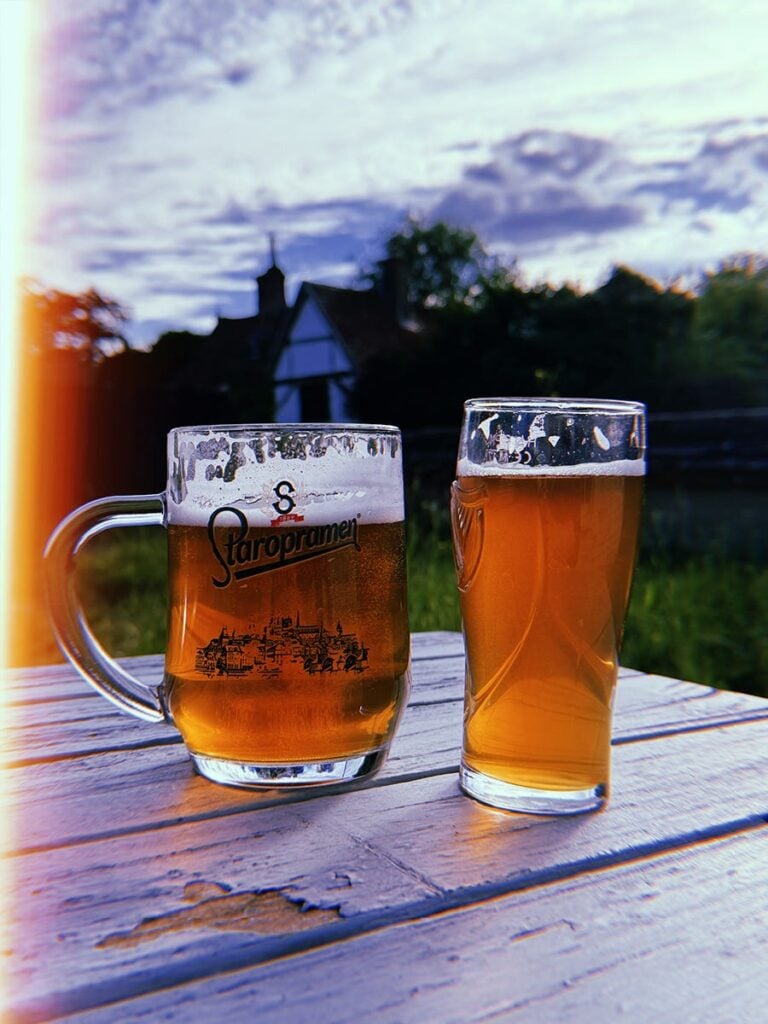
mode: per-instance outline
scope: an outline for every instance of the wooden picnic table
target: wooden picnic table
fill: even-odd
[[[493,811],[461,794],[457,784],[463,685],[463,647],[458,633],[415,634],[412,696],[388,762],[377,778],[352,790],[256,791],[221,787],[196,776],[173,728],[146,725],[114,709],[64,665],[5,672],[3,796],[6,839],[2,956],[9,1021],[74,1020],[88,1022],[328,1022],[615,1021],[756,1022],[768,1019],[768,700],[623,669],[615,708],[612,799],[599,814],[556,819]],[[156,681],[162,669],[160,657],[127,660],[133,672]]]

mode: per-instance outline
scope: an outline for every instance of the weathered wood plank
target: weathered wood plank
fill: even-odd
[[[86,695],[62,701],[49,701],[30,704],[16,704],[5,709],[6,737],[3,754],[5,765],[28,766],[38,761],[146,747],[156,743],[164,745],[175,737],[180,743],[176,730],[169,724],[150,725],[121,712],[105,700]],[[410,704],[431,704],[447,701],[461,701],[463,697],[463,657],[448,657],[431,660],[418,660],[413,663],[413,682]]]
[[[89,697],[103,699],[79,674],[67,661],[55,665],[5,669],[0,672],[0,692],[4,704],[39,702],[49,700],[66,700],[75,697]],[[159,654],[132,658],[119,659],[120,663],[142,681],[152,684],[159,682],[163,671],[163,658]]]
[[[112,832],[116,829],[135,830],[166,821],[224,814],[235,809],[294,799],[296,795],[239,791],[220,787],[194,776],[181,744],[143,749],[161,727],[148,727],[114,712],[110,726],[118,731],[125,724],[134,729],[134,745],[89,756],[75,756],[74,750],[87,748],[87,737],[79,737],[70,757],[35,763],[3,772],[2,803],[10,815],[19,806],[25,808],[14,842],[20,848],[46,847]],[[617,743],[643,735],[691,727],[691,722],[715,724],[766,714],[766,707],[743,707],[734,694],[722,694],[687,685],[639,678],[621,682],[615,729]],[[407,708],[389,759],[374,784],[410,775],[453,771],[458,767],[462,708],[459,700],[434,704],[417,703]],[[59,738],[55,734],[50,748],[68,747],[68,731],[63,729]],[[186,793],[181,814],[177,794],[180,786]],[[175,739],[174,730],[165,729],[166,737]],[[427,663],[416,669],[428,676]],[[64,803],[68,807],[66,816],[59,810]]]
[[[0,773],[3,782],[0,803],[11,816],[19,806],[24,809],[14,841],[17,847],[36,849],[125,830],[145,829],[153,824],[227,814],[234,810],[298,798],[293,794],[260,793],[225,789],[192,775],[191,766],[173,728],[149,726],[111,710],[105,701],[106,719],[68,723],[60,728],[45,727],[37,730],[38,744],[17,768]],[[377,778],[376,785],[415,774],[445,773],[457,770],[461,737],[463,669],[459,658],[414,663],[414,699],[404,715],[388,761]],[[768,703],[757,698],[713,690],[658,677],[627,676],[619,684],[614,729],[616,744],[690,728],[714,727],[724,723],[768,717]],[[439,694],[450,686],[455,698],[445,701]],[[432,705],[428,698],[437,692],[437,701]]]
[[[267,1018],[273,1024],[382,1022],[460,1024],[501,1019],[533,1024],[560,1024],[564,1021],[693,1022],[700,1024],[763,1020],[768,994],[768,828],[687,849],[647,862],[635,863],[438,914],[394,928],[377,928],[346,940],[248,969],[169,987],[150,996],[111,1005],[76,1017],[83,1024],[132,1024],[160,1020],[194,1024],[216,1015],[233,1024]]]
[[[4,710],[6,733],[3,755],[4,763],[13,766],[29,766],[41,760],[78,757],[108,752],[129,751],[180,740],[174,728],[167,724],[150,725],[118,711],[107,701],[90,694],[65,700],[47,701],[11,705]],[[657,676],[645,676],[623,669],[616,699],[615,734],[617,738],[646,734],[650,731],[674,731],[679,728],[717,719],[723,722],[739,719],[768,716],[768,702],[758,697],[689,684]],[[413,685],[410,703],[414,705],[463,700],[463,656],[452,655],[433,659],[419,658],[413,662]]]
[[[415,918],[640,857],[646,857],[738,830],[768,818],[768,802],[764,782],[768,761],[768,725],[757,722],[622,745],[615,749],[615,789],[609,808],[601,814],[571,819],[543,819],[491,811],[459,794],[454,776],[444,775],[175,826],[15,859],[14,865],[16,902],[4,917],[16,925],[10,990],[34,998],[57,991],[68,1008],[84,1008],[94,992],[110,991],[119,996],[177,977],[180,981],[209,961],[222,971],[283,955],[297,948],[296,927],[301,927],[301,948],[347,936],[348,919],[360,918],[359,928],[374,930],[393,920]],[[337,914],[307,929],[296,908]],[[278,893],[281,911],[271,916],[261,911],[264,892]],[[251,913],[215,900],[234,895],[255,902]]]
[[[621,743],[667,733],[750,720],[762,720],[768,717],[768,700],[747,694],[713,688],[656,675],[641,675],[634,673],[621,676],[617,687],[614,711],[614,743]]]
[[[16,850],[44,849],[120,832],[140,831],[172,822],[219,817],[239,810],[314,798],[318,791],[281,793],[276,790],[254,791],[218,786],[194,774],[182,743],[173,743],[168,746],[110,752],[85,757],[38,763],[1,772],[0,806],[6,817],[16,816],[18,824],[14,834],[4,838]],[[456,770],[461,736],[461,704],[422,705],[406,709],[389,758],[371,785],[381,785],[411,776]]]
[[[12,706],[4,711],[7,728],[4,756],[9,765],[29,766],[38,761],[146,747],[156,742],[164,746],[170,739],[181,741],[172,725],[151,725],[119,711],[108,702],[96,696],[95,702],[90,696],[70,700]],[[413,661],[411,703],[419,704],[461,699],[463,684],[463,659],[455,657],[420,659]]]

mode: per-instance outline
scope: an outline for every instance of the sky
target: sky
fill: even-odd
[[[218,316],[247,316],[255,311],[254,277],[269,266],[269,233],[273,233],[290,300],[303,279],[345,285],[383,254],[384,243],[410,216],[473,229],[488,249],[532,283],[544,280],[592,288],[622,263],[667,285],[678,278],[689,285],[734,253],[768,252],[768,4],[759,0],[508,0],[22,0],[34,9],[36,103],[30,121],[21,271],[47,286],[76,291],[93,286],[129,309],[131,342],[147,346],[167,329],[212,330]]]

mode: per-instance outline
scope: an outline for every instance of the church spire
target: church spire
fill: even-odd
[[[276,319],[282,315],[287,307],[285,296],[285,276],[276,261],[276,246],[275,235],[272,231],[268,233],[271,264],[267,270],[256,278],[257,286],[257,315]]]

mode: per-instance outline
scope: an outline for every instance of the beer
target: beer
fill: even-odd
[[[213,512],[205,525],[171,523],[168,529],[170,576],[170,622],[165,681],[166,703],[192,755],[265,765],[285,765],[343,760],[387,748],[405,699],[409,680],[409,635],[406,605],[404,522],[367,521],[375,512],[359,519],[350,506],[326,523],[315,515],[268,526],[252,526],[245,511],[230,507]]]
[[[367,777],[383,764],[408,694],[410,642],[406,600],[402,443],[398,428],[383,425],[286,423],[206,425],[174,428],[168,433],[166,490],[161,494],[105,498],[74,511],[53,533],[45,557],[52,621],[63,650],[94,687],[129,713],[151,722],[174,721],[198,772],[216,783],[247,786],[333,785]],[[110,526],[164,525],[168,532],[169,624],[164,676],[161,685],[149,685],[112,661],[96,640],[68,582],[78,550],[89,536]]]
[[[611,708],[618,667],[618,657],[635,556],[643,485],[643,461],[624,461],[566,467],[523,469],[496,463],[483,467],[460,461],[452,502],[460,603],[465,632],[467,665],[463,764],[466,771],[528,790],[608,793]]]
[[[199,772],[218,781],[250,785],[331,783],[365,776],[382,764],[407,697],[410,649],[406,599],[401,442],[395,427],[295,424],[179,429],[169,437],[168,541],[169,545],[169,633],[163,689],[164,707],[180,732]]]

